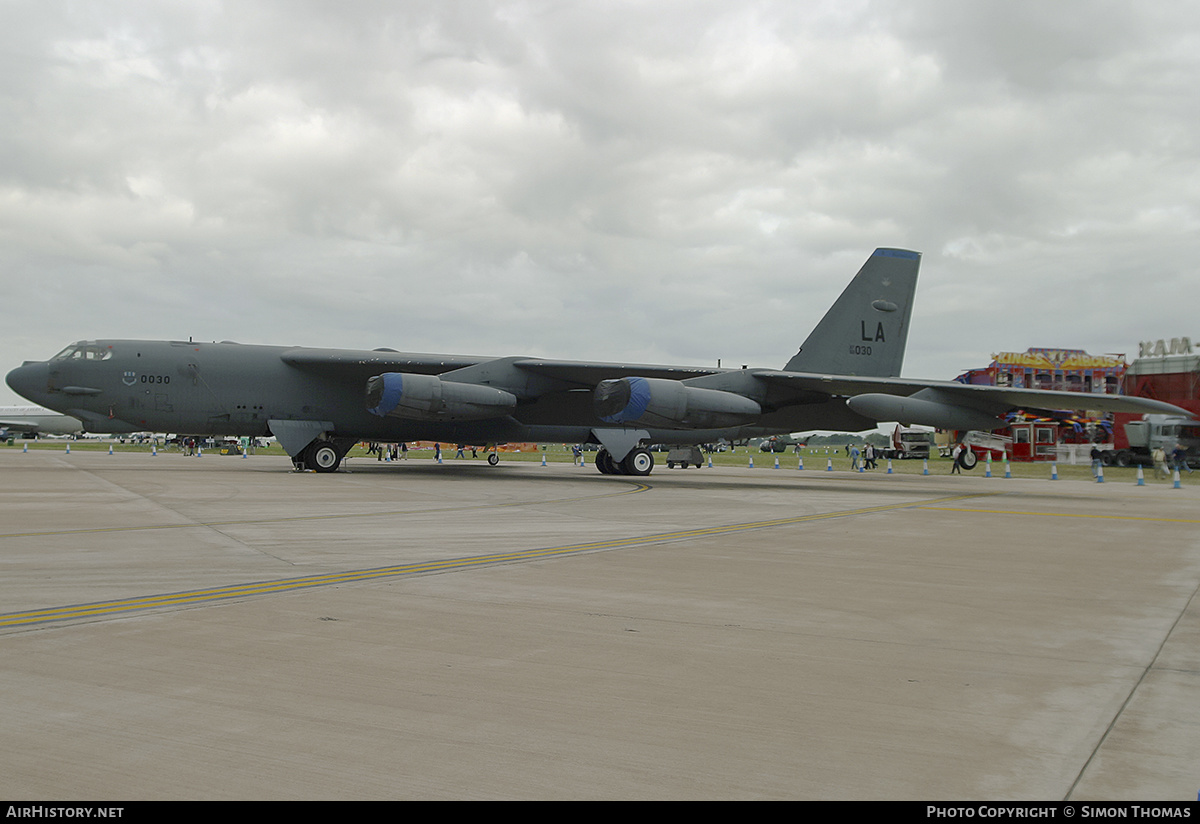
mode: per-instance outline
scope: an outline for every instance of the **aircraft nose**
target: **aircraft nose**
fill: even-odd
[[[11,389],[18,394],[32,401],[38,402],[46,394],[48,382],[48,365],[44,362],[27,362],[9,372],[6,377],[6,382]]]

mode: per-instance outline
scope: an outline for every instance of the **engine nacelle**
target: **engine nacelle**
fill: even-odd
[[[676,380],[630,377],[621,379],[600,381],[594,392],[594,410],[601,420],[611,423],[635,423],[641,425],[693,429],[724,428],[748,423],[762,415],[762,408],[756,401],[735,393],[689,386]]]
[[[907,397],[873,393],[859,395],[849,398],[846,403],[851,410],[876,421],[895,421],[906,424],[919,424],[947,430],[968,430],[991,431],[1005,425],[1004,421],[995,416],[967,407],[916,396]],[[932,390],[922,390],[918,395],[928,393]]]
[[[376,415],[423,421],[459,421],[487,419],[509,415],[516,406],[518,400],[513,394],[493,387],[441,380],[440,376],[403,373],[385,373],[368,379],[366,390],[366,404],[368,411]]]

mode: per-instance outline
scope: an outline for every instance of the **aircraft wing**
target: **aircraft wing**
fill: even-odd
[[[1060,410],[1088,410],[1142,414],[1168,414],[1191,418],[1191,412],[1168,403],[1148,398],[1118,395],[971,385],[952,381],[921,381],[898,378],[879,378],[763,370],[752,370],[754,377],[768,383],[800,393],[816,393],[844,397],[852,410],[872,419],[924,424],[946,429],[994,429],[1003,415],[1019,409],[1052,412]]]
[[[297,347],[283,351],[280,357],[285,363],[301,369],[344,376],[348,373],[374,375],[386,372],[447,375],[452,372],[462,372],[460,379],[473,372],[472,367],[503,364],[525,373],[550,379],[558,383],[590,388],[603,380],[634,375],[677,380],[711,374],[719,370],[708,368],[557,360],[522,357],[490,358],[486,357],[437,354],[405,353],[389,350],[362,351]]]
[[[363,372],[373,374],[390,371],[423,374],[437,374],[474,365],[490,359],[484,357],[413,353],[403,353],[392,350],[351,350],[296,347],[282,351],[280,357],[287,364],[302,369],[339,374]]]
[[[512,365],[520,370],[565,383],[590,388],[602,381],[633,376],[679,380],[713,374],[719,370],[711,368],[573,361],[521,358],[513,361]]]

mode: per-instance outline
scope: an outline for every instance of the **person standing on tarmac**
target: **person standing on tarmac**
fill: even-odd
[[[952,459],[952,465],[951,474],[961,474],[961,458],[964,448],[962,444],[958,442],[955,446],[951,454]]]
[[[1193,472],[1188,462],[1186,451],[1179,443],[1176,443],[1171,455],[1176,471],[1182,471],[1186,470],[1189,474]]]
[[[1170,474],[1166,462],[1166,453],[1162,446],[1157,446],[1152,453],[1152,459],[1155,469],[1155,477],[1169,478]]]

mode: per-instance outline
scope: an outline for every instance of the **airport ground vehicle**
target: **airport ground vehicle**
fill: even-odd
[[[1200,468],[1200,421],[1177,416],[1157,415],[1145,415],[1140,419],[1120,420],[1134,416],[1120,415],[1114,431],[1113,450],[1105,452],[1104,461],[1107,465],[1128,466],[1139,464],[1147,466],[1152,465],[1152,453],[1155,448],[1161,447],[1169,458],[1177,446],[1185,450],[1188,465]]]
[[[703,463],[703,457],[700,449],[695,446],[676,446],[669,451],[667,457],[667,464],[668,468],[674,468],[677,464],[683,469],[687,469],[690,465],[700,469]]]
[[[886,459],[924,459],[929,457],[933,433],[925,429],[897,424],[891,435],[891,445],[881,450],[882,457]]]

